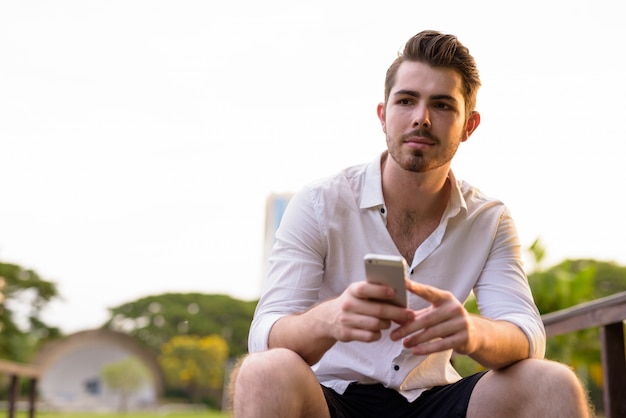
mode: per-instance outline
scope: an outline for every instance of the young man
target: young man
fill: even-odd
[[[378,104],[378,114],[387,143],[387,151],[368,164],[350,168],[307,187],[294,196],[283,217],[270,258],[270,268],[266,290],[257,307],[249,338],[250,355],[243,360],[234,381],[233,411],[235,417],[482,417],[587,417],[586,396],[576,376],[564,365],[544,360],[545,333],[522,267],[520,245],[514,223],[506,206],[456,178],[449,167],[459,145],[468,139],[481,122],[474,108],[480,82],[473,56],[454,36],[426,30],[414,36],[387,72],[384,103]],[[403,256],[410,267],[408,308],[403,308],[384,302],[394,296],[391,287],[366,283],[363,259],[368,252]],[[449,362],[453,352],[470,356],[490,370],[461,379]],[[471,315],[462,306],[473,289],[482,316]]]

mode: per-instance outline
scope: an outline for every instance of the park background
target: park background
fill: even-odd
[[[0,208],[0,262],[21,266],[54,283],[59,295],[43,306],[40,319],[65,334],[101,326],[110,319],[111,309],[148,296],[175,293],[225,294],[244,301],[254,301],[260,294],[264,268],[266,198],[273,193],[292,193],[306,183],[350,165],[372,160],[385,146],[375,110],[382,97],[384,72],[406,39],[424,28],[456,33],[476,57],[483,83],[477,103],[483,122],[469,141],[461,146],[453,167],[457,175],[505,202],[515,217],[524,248],[539,238],[545,247],[543,267],[580,257],[626,264],[622,243],[626,225],[621,219],[624,143],[622,121],[626,110],[623,44],[626,32],[615,1],[441,2],[405,1],[374,2],[202,1],[7,1],[0,4],[0,175],[4,200]],[[5,301],[19,326],[26,327],[33,296],[26,292]],[[534,257],[527,257],[528,272],[536,270]]]

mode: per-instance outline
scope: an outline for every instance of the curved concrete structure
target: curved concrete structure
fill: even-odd
[[[39,399],[50,407],[66,410],[113,410],[125,408],[136,409],[150,408],[156,405],[158,397],[162,392],[164,384],[163,374],[155,354],[138,343],[131,337],[125,334],[108,330],[86,330],[48,343],[39,352],[34,363],[40,370]],[[149,377],[143,387],[126,398],[120,394],[107,388],[101,377],[102,366],[119,362],[134,356],[147,369]]]

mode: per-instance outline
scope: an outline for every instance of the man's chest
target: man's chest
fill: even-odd
[[[416,250],[433,232],[439,224],[440,219],[432,217],[421,217],[414,213],[410,212],[404,212],[402,213],[388,216],[387,221],[387,229],[393,241],[403,257],[411,265]]]

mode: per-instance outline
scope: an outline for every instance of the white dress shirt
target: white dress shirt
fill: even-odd
[[[249,352],[267,350],[269,333],[274,323],[283,316],[303,312],[319,302],[340,295],[352,282],[365,280],[363,256],[368,253],[400,255],[386,227],[386,212],[381,180],[381,159],[384,153],[370,163],[348,168],[333,176],[311,184],[301,190],[291,199],[276,233],[276,240],[269,258],[270,266],[264,291],[256,310],[249,335]],[[465,301],[473,290],[482,316],[516,324],[528,337],[531,357],[543,358],[545,349],[545,331],[522,267],[521,250],[516,228],[508,210],[502,202],[487,197],[466,182],[457,181],[450,170],[451,197],[438,227],[417,249],[409,270],[411,280],[448,290],[460,301]],[[457,381],[461,378],[450,363],[451,350],[426,356],[416,356],[402,346],[402,341],[392,342],[387,329],[377,342],[337,342],[312,368],[322,384],[343,393],[351,382],[370,383],[376,382],[397,390],[411,401],[428,388]],[[427,302],[409,292],[408,301],[410,308],[417,310],[428,306]]]

